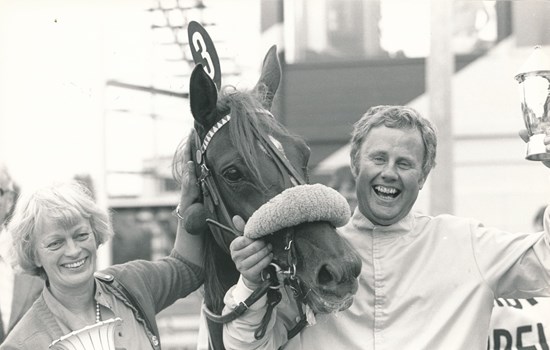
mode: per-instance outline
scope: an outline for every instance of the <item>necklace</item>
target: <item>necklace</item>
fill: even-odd
[[[101,321],[101,315],[100,306],[98,302],[96,300],[96,323],[102,322]]]

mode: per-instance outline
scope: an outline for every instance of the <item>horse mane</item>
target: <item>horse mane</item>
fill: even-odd
[[[264,190],[267,188],[262,179],[257,156],[257,147],[250,140],[256,139],[254,129],[259,130],[264,130],[268,135],[273,133],[287,135],[292,138],[299,137],[290,133],[276,118],[266,115],[266,109],[264,106],[268,104],[268,94],[266,89],[262,88],[246,91],[238,91],[232,86],[227,86],[222,89],[218,102],[217,109],[221,116],[230,113],[232,118],[230,124],[228,122],[231,140],[247,166],[250,170],[253,177],[254,183],[258,184]]]

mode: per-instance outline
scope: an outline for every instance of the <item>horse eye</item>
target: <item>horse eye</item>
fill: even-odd
[[[229,181],[234,182],[236,182],[242,179],[242,174],[235,168],[229,168],[223,172],[223,177]]]

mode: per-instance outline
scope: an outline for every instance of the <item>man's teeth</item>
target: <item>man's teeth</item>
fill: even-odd
[[[399,193],[400,192],[398,189],[389,187],[381,186],[375,186],[374,188],[376,192],[380,194],[380,195],[384,195],[394,198],[392,197],[396,197]]]
[[[77,268],[83,265],[85,261],[85,259],[83,259],[76,262],[68,264],[64,264],[63,266],[69,268]]]
[[[377,191],[384,193],[390,194],[394,194],[398,191],[396,189],[392,188],[385,187],[379,186],[376,187]]]

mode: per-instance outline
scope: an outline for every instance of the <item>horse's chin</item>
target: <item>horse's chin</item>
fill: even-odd
[[[311,290],[307,297],[307,303],[312,310],[316,314],[326,314],[346,310],[352,305],[354,296],[350,294],[342,298],[337,297],[333,295],[324,295],[320,293]]]

